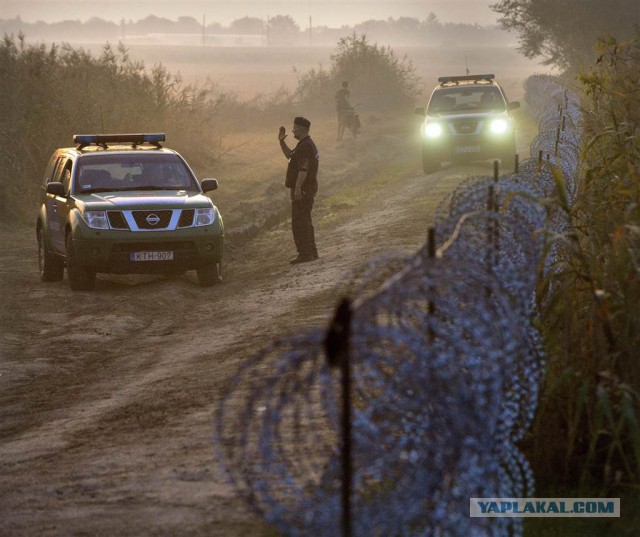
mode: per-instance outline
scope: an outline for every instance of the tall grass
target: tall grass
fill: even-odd
[[[542,325],[551,352],[546,386],[534,433],[536,467],[539,476],[581,486],[639,483],[640,477],[640,85],[640,38],[639,34],[630,42],[599,41],[600,57],[591,70],[579,78],[585,89],[585,133],[589,141],[584,150],[585,171],[574,206],[570,208],[562,204],[570,222],[570,231],[556,239],[561,256],[561,263],[541,285],[549,292],[541,303]]]

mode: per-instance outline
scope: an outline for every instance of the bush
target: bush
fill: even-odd
[[[382,110],[395,109],[412,104],[418,89],[418,79],[413,66],[407,58],[398,59],[389,47],[381,47],[376,44],[370,44],[365,35],[357,36],[353,35],[339,39],[336,50],[331,56],[331,65],[328,71],[323,68],[313,69],[299,76],[296,97],[306,109],[335,110],[334,94],[344,80],[349,82],[352,96],[352,102],[363,102],[369,108]]]
[[[200,87],[185,84],[159,64],[148,71],[141,62],[133,62],[122,44],[115,50],[107,44],[98,58],[85,51],[65,46],[26,45],[22,35],[17,39],[6,36],[0,44],[0,95],[0,142],[2,149],[0,158],[3,180],[0,184],[0,221],[16,223],[35,218],[38,190],[47,160],[55,148],[71,144],[73,133],[135,132],[167,132],[170,146],[183,153],[194,167],[208,166],[217,159],[222,134],[220,123],[224,117],[231,124],[234,109],[241,107],[232,96],[219,91],[211,84]]]
[[[571,231],[560,240],[563,270],[546,282],[556,291],[541,312],[551,356],[548,379],[535,431],[540,466],[556,471],[561,468],[567,481],[604,483],[620,481],[637,483],[640,477],[640,95],[637,90],[640,77],[640,39],[639,35],[628,43],[600,41],[601,55],[593,69],[580,77],[586,91],[585,134],[591,139],[584,151],[585,171],[574,207],[570,211]],[[562,455],[553,466],[549,456]]]

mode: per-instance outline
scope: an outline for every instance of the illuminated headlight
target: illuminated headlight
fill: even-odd
[[[109,229],[109,224],[106,211],[87,211],[82,214],[83,219],[90,228],[99,229]]]
[[[506,133],[509,127],[508,121],[504,119],[501,118],[497,119],[493,119],[489,124],[489,129],[492,134],[502,134]]]
[[[423,136],[429,138],[436,138],[442,135],[443,131],[442,125],[439,123],[431,122],[423,125]]]
[[[213,224],[215,220],[215,212],[213,208],[197,208],[195,216],[195,226],[205,226]]]

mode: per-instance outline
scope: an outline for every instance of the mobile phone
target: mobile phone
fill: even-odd
[[[286,131],[285,127],[283,126],[282,125],[279,129],[279,133],[280,135],[284,135]]]

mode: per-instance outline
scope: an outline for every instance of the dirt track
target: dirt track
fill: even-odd
[[[475,174],[491,174],[491,163],[447,168],[428,177],[420,172],[417,146],[398,144],[388,155],[388,168],[400,170],[388,184],[377,187],[361,206],[344,209],[324,204],[320,195],[314,212],[321,260],[291,268],[287,261],[293,252],[289,228],[285,222],[227,251],[224,284],[210,289],[198,288],[193,274],[175,278],[99,275],[95,293],[71,293],[67,281],[45,285],[38,280],[34,232],[29,228],[0,234],[0,294],[2,298],[0,348],[0,535],[199,535],[235,537],[276,535],[258,517],[250,513],[224,482],[213,454],[213,412],[223,384],[238,364],[278,335],[326,323],[337,299],[336,285],[351,270],[391,245],[405,252],[415,251],[423,242],[437,202],[462,178]],[[344,147],[326,147],[333,152],[349,151],[365,162],[378,152],[390,151],[385,139],[375,140],[372,133]],[[322,161],[321,177],[331,178],[337,158]],[[334,192],[339,183],[327,180]]]

